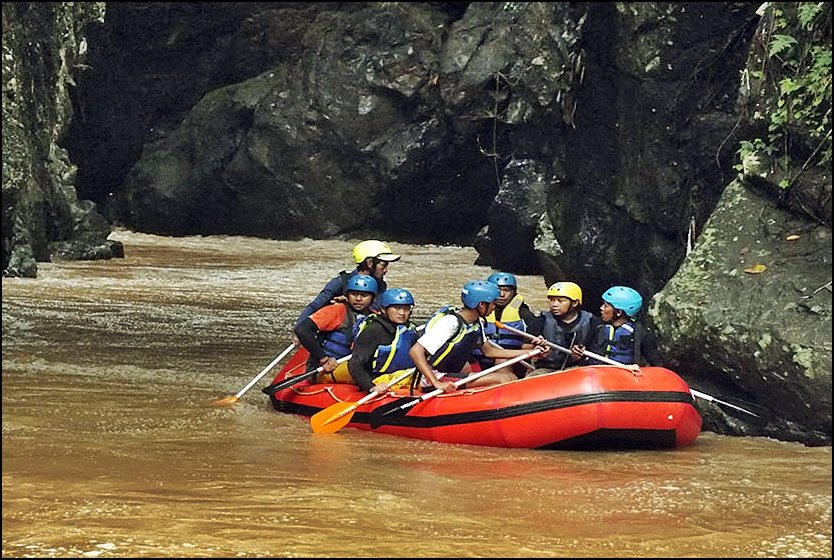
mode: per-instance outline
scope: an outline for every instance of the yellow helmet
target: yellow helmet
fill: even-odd
[[[390,262],[396,261],[400,259],[400,255],[393,254],[387,243],[376,240],[368,240],[358,243],[353,250],[353,255],[354,261],[358,264],[362,263],[368,258],[376,258],[383,261]]]
[[[582,302],[582,292],[580,287],[576,284],[572,282],[557,282],[551,285],[547,293],[548,298],[556,296],[565,297],[576,300],[581,304]]]

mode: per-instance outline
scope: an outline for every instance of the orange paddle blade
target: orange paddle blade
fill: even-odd
[[[227,406],[236,404],[239,400],[239,397],[236,395],[229,397],[225,398],[214,401],[210,404],[213,406]]]
[[[353,415],[353,411],[360,406],[356,402],[340,402],[329,406],[315,414],[311,418],[311,424],[314,432],[319,433],[332,433],[337,431],[349,423]]]

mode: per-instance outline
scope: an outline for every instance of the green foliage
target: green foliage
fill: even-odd
[[[797,11],[797,17],[803,29],[810,29],[814,21],[819,15],[823,8],[817,3],[809,3],[799,3]]]
[[[797,43],[796,39],[788,35],[777,34],[772,36],[770,48],[769,56],[773,57],[784,51],[788,50]]]
[[[832,127],[831,26],[831,3],[817,2],[774,2],[765,4],[766,11],[761,13],[766,20],[762,28],[771,34],[767,38],[767,59],[760,70],[750,69],[749,76],[761,82],[765,88],[762,116],[767,120],[768,138],[742,142],[738,151],[740,163],[734,167],[741,171],[744,167],[744,160],[757,152],[769,155],[776,169],[787,176],[795,176],[790,158],[791,135],[799,133],[814,144],[814,151],[809,161],[799,163],[803,167],[812,164],[822,167],[830,167],[832,156],[831,131]],[[785,188],[790,187],[790,181],[783,179],[779,184]]]

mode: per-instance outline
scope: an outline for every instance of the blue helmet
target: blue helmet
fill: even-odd
[[[500,296],[500,291],[497,285],[489,281],[472,281],[464,285],[461,294],[461,298],[464,305],[469,308],[475,308],[482,302],[491,303]]]
[[[602,295],[602,299],[615,308],[624,311],[630,317],[634,317],[640,311],[643,302],[642,298],[638,292],[630,287],[620,286],[615,286],[610,288]]]
[[[500,287],[501,286],[509,286],[517,289],[517,283],[515,278],[512,274],[504,272],[498,272],[489,276],[488,281],[493,283]]]
[[[387,307],[391,305],[414,305],[414,298],[410,292],[401,288],[391,288],[382,293],[380,305],[383,307]]]
[[[376,280],[372,276],[364,274],[355,274],[347,281],[347,291],[369,292],[373,294],[376,294],[378,287]]]

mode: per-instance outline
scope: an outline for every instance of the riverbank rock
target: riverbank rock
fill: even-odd
[[[758,419],[736,412],[722,418],[717,409],[708,415],[709,424],[739,435],[760,435],[818,445],[831,445],[832,421],[832,294],[831,290],[832,240],[830,228],[779,207],[777,202],[756,192],[739,180],[729,185],[693,248],[674,277],[652,298],[646,319],[654,326],[669,367],[680,373],[693,387],[716,397],[723,395],[743,396],[767,411],[767,418]],[[702,402],[700,408],[710,409],[709,403]]]

